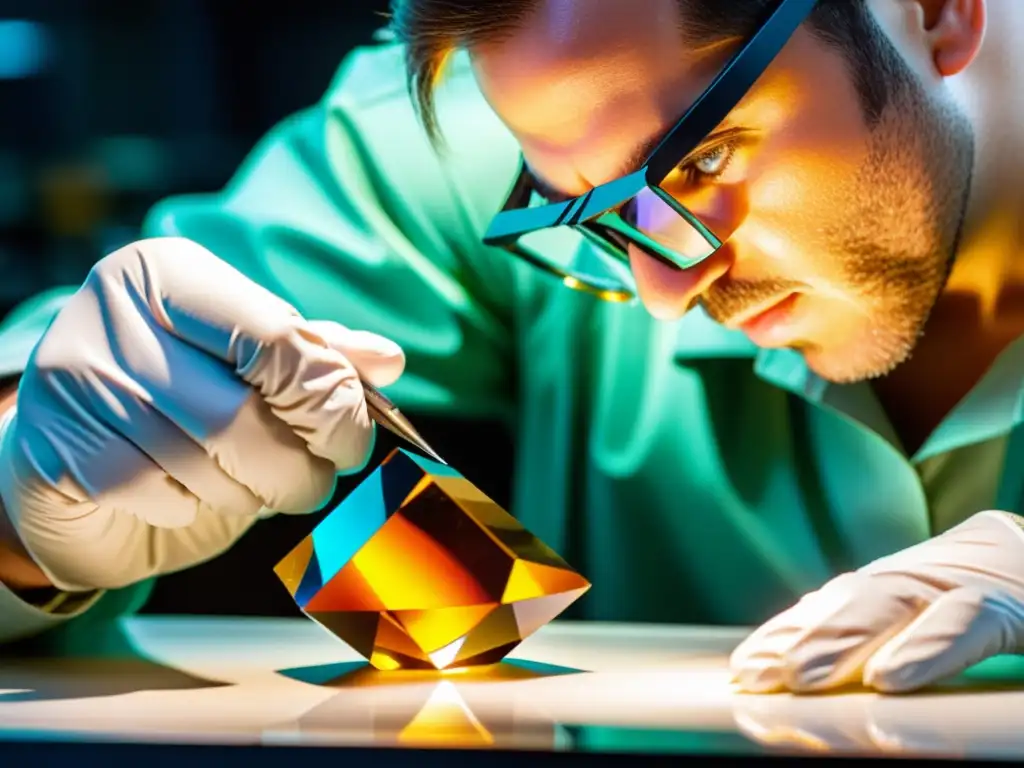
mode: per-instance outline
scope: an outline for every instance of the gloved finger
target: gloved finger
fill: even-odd
[[[302,439],[276,416],[262,399],[251,393],[242,404],[230,425],[218,433],[209,435],[202,439],[205,448],[227,475],[236,479],[250,489],[267,509],[286,514],[304,514],[317,511],[330,499],[336,484],[336,468],[332,462],[312,454]],[[361,444],[352,447],[351,460],[343,463],[352,464],[365,461]]]
[[[833,579],[820,589],[805,594],[792,606],[780,612],[760,625],[735,648],[730,657],[730,662],[735,670],[753,656],[776,655],[788,645],[782,638],[788,638],[805,627],[818,621],[823,611],[827,611],[831,598],[823,591],[827,588],[835,589],[850,580],[858,578],[855,574],[843,574]]]
[[[1015,638],[1024,624],[1024,606],[1005,593],[987,593],[974,587],[964,587],[949,591],[938,599],[914,621],[877,651],[866,666],[864,680],[866,684],[883,692],[904,692],[914,690],[959,673],[989,657],[1015,650]]]
[[[772,643],[760,640],[744,649],[744,655],[736,660],[738,677],[745,690],[764,692],[785,688],[797,692],[823,691],[860,681],[864,665],[877,648],[910,622],[927,603],[930,587],[898,573],[870,576],[856,573],[840,576],[779,617],[789,629],[784,638]],[[773,631],[778,633],[778,625],[772,622]]]
[[[19,412],[11,422],[0,447],[0,459],[6,471],[0,475],[8,511],[28,552],[55,586],[70,591],[118,587],[135,580],[134,559],[152,555],[145,533],[152,530],[145,517],[169,526],[184,526],[194,521],[200,502],[124,437],[109,430],[95,434],[82,429],[79,423],[56,414],[42,422],[26,419]],[[64,502],[56,506],[51,501],[56,492]]]
[[[112,430],[121,435],[197,497],[222,514],[253,514],[261,505],[283,512],[310,512],[327,500],[336,481],[333,464],[311,454],[302,438],[272,414],[268,405],[224,364],[148,321],[145,313],[115,293],[109,299],[123,305],[104,314],[78,302],[68,304],[36,351],[36,365],[29,366],[22,383],[26,396],[19,399],[22,408],[33,409],[31,419],[41,425],[58,418],[70,429]],[[127,463],[120,470],[99,457],[67,453],[61,459],[81,463],[83,477],[92,478],[93,494],[133,482]],[[139,511],[153,525],[168,526],[166,513],[154,517],[147,512],[158,495]],[[122,327],[116,334],[105,328],[106,318],[116,316]],[[93,340],[85,350],[79,342],[80,336]]]
[[[345,356],[356,369],[362,379],[377,387],[384,387],[396,381],[404,371],[405,363],[405,356],[401,347],[390,339],[370,332],[352,330],[332,321],[310,320],[307,327],[323,339],[325,344]]]
[[[66,382],[69,375],[58,371],[45,376],[30,367],[23,382],[31,386],[32,396],[22,399],[4,441],[4,462],[19,490],[8,497],[30,506],[38,503],[38,514],[22,515],[21,525],[35,524],[48,531],[52,527],[73,538],[78,526],[86,526],[82,510],[91,504],[107,510],[124,509],[148,524],[167,527],[188,526],[195,517],[198,500],[193,492],[169,475],[139,443],[151,442],[153,448],[161,437],[173,465],[175,458],[185,466],[197,460],[210,464],[204,452],[171,424],[150,411],[148,419],[138,418],[138,410],[121,411],[126,430],[117,429],[116,418],[104,418],[119,411],[104,403],[97,414]],[[220,490],[237,504],[254,507],[254,499],[242,488],[227,481]],[[60,494],[65,504],[46,506],[40,501],[48,487]],[[148,428],[141,425],[143,421],[154,422]]]
[[[149,316],[151,324],[224,362],[262,396],[273,413],[303,439],[312,453],[333,463],[339,471],[364,464],[372,445],[373,432],[357,370],[344,355],[323,343],[294,308],[197,244],[180,238],[160,238],[132,244],[103,259],[91,272],[87,285],[103,302],[125,313],[132,309]],[[134,350],[125,349],[129,359]]]
[[[27,418],[16,410],[4,440],[0,461],[8,470],[2,478],[19,486],[4,497],[17,500],[10,510],[26,547],[54,585],[69,591],[123,587],[140,580],[186,567],[225,551],[261,514],[258,501],[243,487],[226,476],[200,447],[152,409],[135,414],[130,407],[119,413],[134,426],[149,422],[136,436],[164,459],[161,466],[120,430],[94,424],[95,430],[82,429],[81,414],[89,406],[76,398],[77,413],[60,408],[59,395],[68,389],[35,386],[24,407],[39,418]],[[204,485],[206,497],[215,496],[235,514],[223,515],[224,508],[214,509],[173,476],[177,468],[191,486]],[[55,490],[67,501],[63,505],[47,503]],[[56,466],[64,467],[58,475],[51,472]],[[105,419],[113,419],[116,408]]]
[[[937,588],[904,574],[892,573],[870,576],[862,576],[855,582],[851,581],[847,588],[834,594],[830,611],[814,627],[809,627],[786,652],[786,664],[789,671],[789,689],[801,692],[815,692],[862,682],[865,664],[878,649],[905,627],[939,594]]]
[[[743,690],[753,693],[772,693],[786,689],[789,684],[789,672],[786,654],[808,627],[814,626],[829,612],[833,599],[825,587],[805,595],[793,606],[780,613],[760,626],[733,651],[730,658],[730,665],[734,673],[734,680]],[[850,580],[860,578],[852,574],[842,574],[825,585],[831,590],[837,590]]]
[[[227,516],[213,510],[172,481],[155,466],[138,476],[138,482],[105,499],[103,503],[84,502],[66,510],[71,514],[57,526],[47,525],[44,515],[26,515],[22,534],[26,546],[51,582],[59,588],[70,591],[122,588],[134,583],[195,565],[223,552],[242,536],[258,518],[257,514]],[[177,527],[153,527],[134,512],[148,504],[168,515],[191,512],[191,525]]]
[[[252,525],[263,517],[263,510],[247,515],[224,515],[204,504],[200,504],[192,525],[185,528],[155,530],[150,533],[152,560],[150,567],[155,574],[168,574],[189,568],[212,559],[226,551],[246,533]]]
[[[58,412],[48,414],[45,420],[20,422],[16,412],[4,440],[0,460],[7,469],[3,482],[17,484],[17,489],[3,488],[5,498],[18,500],[9,508],[24,544],[54,586],[69,591],[121,588],[140,580],[188,567],[223,552],[251,526],[262,512],[248,493],[241,489],[249,512],[226,515],[204,503],[121,434],[107,429],[90,435]],[[67,470],[54,479],[45,479],[58,451],[76,460],[65,463]],[[204,453],[188,464],[191,478],[203,464],[211,469],[210,478],[222,475]],[[67,503],[55,506],[46,501],[55,490]],[[198,449],[188,438],[178,441],[179,448]],[[31,432],[41,426],[46,438]]]
[[[730,658],[730,666],[733,671],[733,680],[742,690],[752,693],[773,693],[786,688],[785,670],[783,659],[784,651],[792,644],[794,637],[799,631],[797,620],[791,619],[789,611],[785,611],[757,629],[736,648]]]

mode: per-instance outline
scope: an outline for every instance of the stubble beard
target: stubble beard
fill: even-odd
[[[900,97],[891,103],[874,128],[867,159],[846,197],[847,203],[845,221],[826,232],[827,241],[835,244],[828,252],[841,255],[843,280],[854,303],[864,311],[863,331],[846,343],[831,350],[824,344],[803,350],[809,366],[821,377],[838,384],[881,378],[910,360],[950,276],[959,245],[970,190],[974,158],[974,133],[965,115],[951,103],[930,99],[916,81],[909,82]]]
[[[965,215],[973,165],[973,131],[965,116],[951,104],[930,99],[910,73],[873,126],[865,161],[851,180],[838,184],[821,210],[841,211],[841,218],[821,222],[817,236],[822,259],[839,266],[833,283],[837,293],[849,297],[849,310],[859,314],[854,335],[840,340],[810,339],[792,345],[802,352],[810,370],[833,383],[850,383],[882,377],[910,359],[952,269]],[[809,287],[799,279],[731,280],[727,275],[709,289],[700,301],[711,317],[721,323],[749,308]]]

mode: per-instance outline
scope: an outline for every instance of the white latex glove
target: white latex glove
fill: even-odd
[[[350,331],[335,323],[306,321],[295,309],[190,240],[167,238],[138,242],[102,259],[57,317],[34,352],[21,381],[16,408],[0,426],[0,498],[30,553],[55,586],[68,590],[115,588],[190,566],[224,552],[262,515],[315,511],[330,498],[338,472],[362,468],[371,452],[374,432],[365,407],[360,376],[380,387],[398,378],[404,368],[404,353],[392,342],[370,333]]]
[[[951,676],[986,658],[1019,650],[1024,636],[1024,519],[1004,512],[985,511],[937,537],[877,561],[857,571],[839,576],[760,627],[735,650],[730,660],[738,683],[745,691],[765,693],[789,689],[795,692],[820,691],[858,682],[882,692],[906,692]]]

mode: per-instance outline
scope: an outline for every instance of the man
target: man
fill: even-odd
[[[0,441],[0,494],[13,525],[1,564],[4,635],[40,633],[73,616],[128,610],[149,578],[216,556],[264,514],[313,510],[328,496],[336,473],[362,467],[372,438],[358,376],[384,386],[408,410],[508,418],[519,445],[512,512],[594,581],[581,615],[601,619],[754,624],[795,603],[753,634],[732,656],[738,680],[749,691],[818,691],[855,681],[889,692],[915,689],[996,653],[1013,651],[1024,634],[1024,553],[1020,387],[1022,312],[1016,131],[1006,130],[1024,107],[1012,73],[1023,71],[1016,4],[973,0],[763,1],[727,5],[707,0],[628,0],[402,1],[393,24],[404,43],[359,51],[347,61],[322,103],[275,128],[223,193],[170,200],[151,213],[144,241],[103,259],[80,290],[42,296],[6,322],[7,372],[24,371]]]

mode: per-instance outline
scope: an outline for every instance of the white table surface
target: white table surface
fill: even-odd
[[[1024,681],[1024,658],[999,658],[938,689],[912,696],[888,697],[858,691],[828,696],[755,696],[736,693],[730,683],[726,657],[745,632],[710,628],[554,623],[526,641],[510,658],[535,662],[533,667],[502,665],[503,674],[463,672],[438,677],[419,673],[379,674],[357,669],[358,655],[308,620],[139,617],[124,621],[119,632],[135,651],[73,657],[0,659],[0,739],[28,737],[233,744],[287,744],[529,748],[553,750],[665,751],[746,754],[798,751],[965,757],[1024,757]]]

